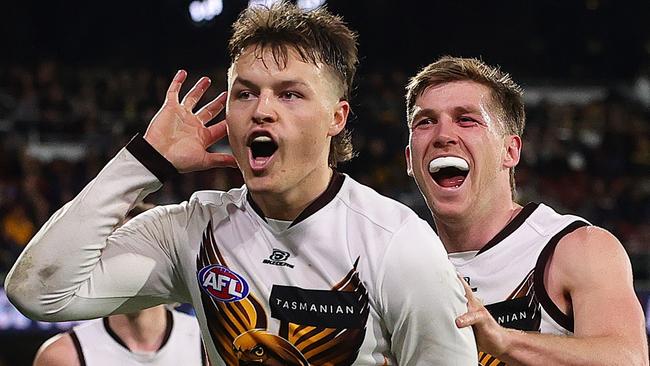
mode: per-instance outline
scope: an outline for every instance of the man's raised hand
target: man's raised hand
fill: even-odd
[[[181,173],[208,169],[216,167],[237,167],[234,157],[230,154],[216,153],[210,153],[206,149],[213,144],[227,135],[226,122],[222,121],[209,127],[204,126],[210,121],[225,107],[227,96],[225,91],[194,114],[194,108],[211,83],[210,78],[202,77],[185,96],[179,103],[179,91],[188,74],[183,70],[179,70],[168,88],[164,104],[151,121],[144,135],[144,139],[169,161]]]

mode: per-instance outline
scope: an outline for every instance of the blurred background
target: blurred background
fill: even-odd
[[[650,287],[650,26],[650,2],[646,0],[446,1],[330,0],[325,4],[359,32],[361,62],[352,103],[354,112],[349,124],[359,156],[340,168],[358,180],[413,207],[424,219],[432,220],[413,182],[405,173],[403,150],[407,140],[403,94],[407,78],[441,55],[478,57],[509,72],[524,88],[528,116],[522,161],[517,170],[519,202],[544,201],[561,212],[578,214],[617,234],[631,257],[639,300],[647,312]],[[54,211],[76,195],[135,133],[142,132],[163,101],[165,89],[177,69],[184,68],[190,72],[189,86],[203,74],[214,80],[205,100],[224,90],[228,60],[226,45],[231,25],[239,12],[256,1],[235,0],[49,1],[25,0],[3,5],[0,30],[0,281],[34,233]],[[16,312],[0,290],[0,365],[28,365],[42,340],[71,325],[32,322]],[[185,174],[147,199],[160,205],[185,200],[197,189],[226,189],[243,184],[240,175],[234,169]],[[299,5],[306,8],[320,5],[323,0],[298,0]]]

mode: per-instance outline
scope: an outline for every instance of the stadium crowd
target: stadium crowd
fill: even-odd
[[[22,249],[48,217],[58,208],[73,197],[134,134],[143,130],[162,101],[173,70],[165,73],[143,69],[73,68],[48,61],[32,66],[16,65],[0,69],[0,280],[5,275]],[[563,102],[542,98],[527,104],[527,125],[524,137],[524,156],[516,171],[518,201],[544,201],[562,211],[576,213],[613,232],[623,243],[631,257],[636,281],[650,282],[650,113],[648,108],[610,87],[604,86],[605,93],[581,102]],[[361,73],[353,100],[353,117],[350,125],[358,156],[339,168],[380,192],[404,202],[430,221],[429,213],[412,179],[406,175],[404,153],[408,132],[405,124],[404,89],[407,71]],[[152,203],[161,204],[183,201],[196,189],[226,189],[243,184],[237,170],[224,169],[182,175],[149,198]],[[225,88],[226,69],[190,70],[190,85],[203,74],[213,77],[213,86],[203,99],[208,100]],[[226,149],[226,145],[217,145],[215,149]]]

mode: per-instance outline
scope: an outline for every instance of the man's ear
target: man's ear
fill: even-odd
[[[410,156],[410,147],[407,145],[405,148],[405,155],[407,171],[407,175],[411,177],[413,177],[413,171]]]
[[[336,136],[345,128],[350,110],[350,105],[348,101],[344,100],[340,100],[337,104],[335,108],[333,117],[331,123],[329,127],[328,136]]]
[[[504,139],[505,155],[504,153],[503,163],[504,167],[509,169],[514,167],[519,164],[522,145],[522,140],[520,136],[514,135],[507,135]]]

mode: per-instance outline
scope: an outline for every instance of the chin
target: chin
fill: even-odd
[[[452,222],[459,221],[468,216],[467,211],[467,207],[464,203],[464,201],[444,199],[445,200],[429,199],[429,206],[431,210],[433,216],[436,221],[448,222]]]
[[[255,193],[271,193],[276,190],[272,181],[266,177],[252,177],[244,181],[247,187],[248,191]]]
[[[248,188],[249,191],[255,191],[253,192],[262,191],[271,191],[274,184],[274,182],[271,175],[256,175],[250,171],[244,175],[244,182]]]

